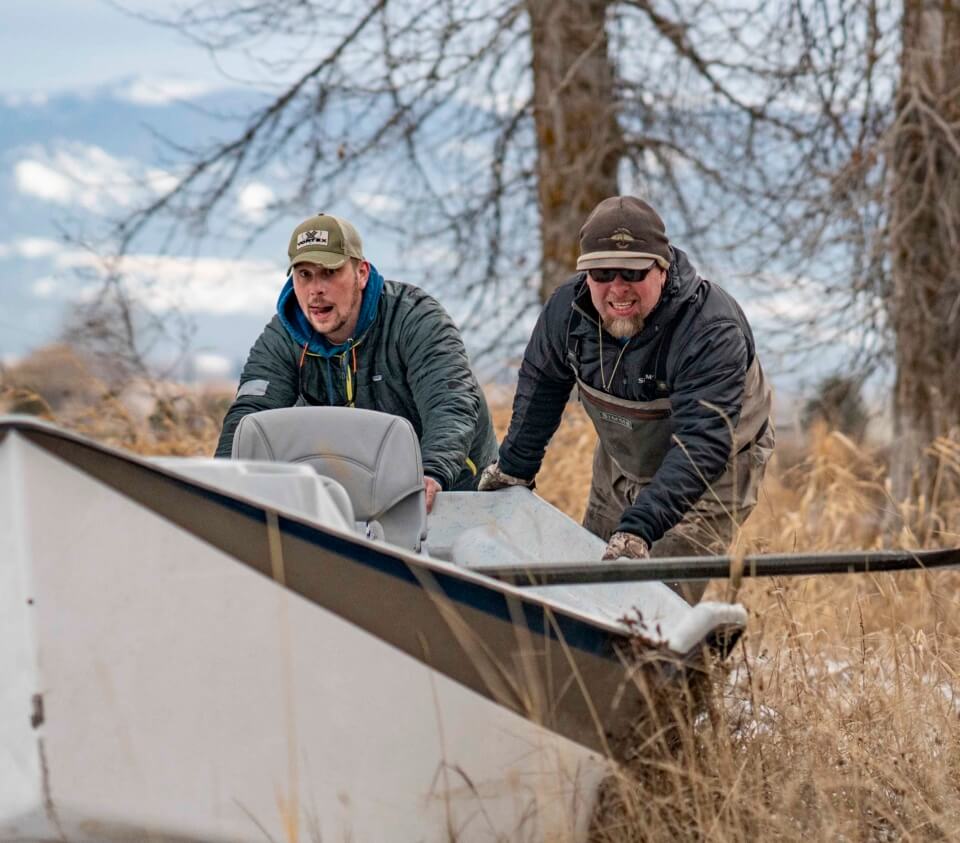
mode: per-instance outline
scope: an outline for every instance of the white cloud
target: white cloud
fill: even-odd
[[[526,104],[530,96],[528,85],[524,84],[512,90],[506,90],[494,92],[484,89],[465,88],[457,91],[454,98],[467,104],[502,117],[513,115]]]
[[[34,160],[22,160],[15,165],[14,174],[16,185],[20,192],[59,204],[69,204],[74,191],[74,186],[68,178],[45,164]]]
[[[23,258],[36,259],[50,256],[55,254],[63,247],[59,242],[46,238],[26,237],[15,241],[15,247]]]
[[[274,191],[267,185],[260,182],[250,182],[240,192],[238,198],[239,207],[242,215],[252,222],[259,222],[263,220],[266,210],[275,198]]]
[[[819,299],[809,291],[810,287],[804,288],[795,285],[770,292],[760,297],[752,297],[740,302],[751,319],[761,320],[765,318],[774,321],[794,322],[816,317],[818,313],[818,304],[822,305],[823,297]]]
[[[191,79],[163,78],[137,78],[115,90],[115,97],[138,105],[151,106],[161,106],[173,102],[194,99],[215,90],[219,87],[207,81]]]
[[[52,239],[35,237],[24,237],[13,241],[8,247],[11,253],[26,259],[38,259],[52,256],[63,248],[62,244]]]
[[[193,355],[192,361],[195,374],[199,379],[210,379],[227,377],[233,374],[233,363],[227,356],[206,352],[201,352]]]
[[[4,94],[0,99],[4,105],[11,108],[30,107],[37,107],[45,105],[49,101],[49,96],[47,92],[39,91],[30,91],[28,92],[17,92]]]
[[[440,269],[455,269],[462,258],[451,248],[437,244],[424,244],[417,247],[417,261],[419,265]]]
[[[37,260],[53,256],[64,248],[63,244],[50,238],[28,237],[16,239],[8,243],[0,243],[0,260],[12,258],[21,258],[29,260]]]
[[[34,282],[31,286],[31,291],[37,298],[54,298],[59,296],[62,292],[66,292],[65,288],[66,284],[61,280],[51,276],[46,276]]]
[[[163,170],[144,167],[134,160],[116,158],[97,146],[72,143],[63,145],[52,153],[42,149],[35,149],[14,165],[14,176],[16,187],[21,193],[60,205],[75,205],[90,211],[101,212],[112,208],[129,206],[142,195],[169,189],[175,182],[175,176]]]
[[[272,262],[253,260],[224,260],[213,258],[185,258],[140,254],[124,257],[116,267],[132,296],[144,306],[157,311],[176,309],[186,313],[201,313],[217,315],[233,315],[246,314],[267,316],[274,310],[277,297],[283,284],[282,269]],[[57,272],[34,280],[30,289],[35,296],[47,299],[55,298],[89,300],[97,291],[97,281],[83,283]],[[55,269],[65,272],[83,267],[102,278],[105,269],[95,256],[78,250],[57,253],[54,263]]]
[[[396,213],[403,209],[403,203],[399,198],[386,194],[362,192],[361,191],[352,193],[352,200],[355,205],[368,213],[374,214],[383,213]]]

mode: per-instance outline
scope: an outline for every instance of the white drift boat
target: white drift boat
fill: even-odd
[[[289,461],[136,458],[26,418],[0,418],[0,841],[515,841],[584,840],[599,781],[609,770],[609,748],[643,713],[643,696],[634,690],[631,670],[660,671],[665,682],[698,665],[704,646],[728,646],[747,620],[741,607],[714,603],[690,607],[663,583],[518,588],[483,575],[488,565],[599,558],[603,543],[528,491],[441,494],[429,520],[424,513],[419,450],[411,427],[404,420],[358,410],[299,408],[251,415],[238,431],[236,455]],[[623,617],[639,613],[645,624],[641,639]]]

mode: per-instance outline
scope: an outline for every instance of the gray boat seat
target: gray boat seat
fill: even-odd
[[[386,541],[416,552],[420,552],[427,525],[422,463],[418,438],[411,424],[404,418],[376,411],[344,407],[293,407],[254,412],[243,417],[235,432],[231,456],[235,459],[248,459],[308,464],[319,474],[337,480],[346,490],[352,502],[356,519],[372,524],[368,535],[379,536],[378,524]]]

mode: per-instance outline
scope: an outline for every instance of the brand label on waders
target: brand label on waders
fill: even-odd
[[[600,410],[599,415],[602,420],[615,424],[616,424],[629,430],[633,430],[634,426],[632,421],[626,417]]]

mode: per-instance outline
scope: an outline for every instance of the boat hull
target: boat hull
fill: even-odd
[[[597,783],[607,768],[601,754],[430,665],[445,655],[430,652],[431,635],[423,635],[419,658],[375,630],[410,625],[411,618],[394,613],[408,591],[412,607],[423,606],[423,585],[398,579],[390,584],[394,599],[385,601],[383,577],[347,559],[339,569],[329,557],[317,588],[334,594],[346,569],[356,577],[349,587],[365,618],[379,615],[375,624],[359,623],[276,582],[228,552],[26,436],[9,431],[0,445],[0,677],[0,841],[200,840],[205,841],[321,840],[576,840],[584,837]],[[263,566],[281,567],[295,537],[280,533]],[[468,637],[472,619],[464,609],[462,634]]]

